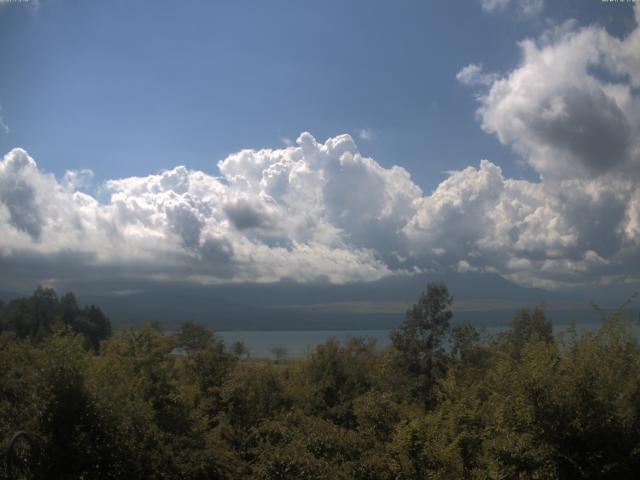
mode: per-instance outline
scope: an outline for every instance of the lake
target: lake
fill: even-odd
[[[225,331],[217,332],[229,345],[237,341],[241,341],[249,348],[251,357],[273,357],[272,351],[273,347],[283,347],[289,357],[303,357],[318,345],[333,337],[342,342],[354,337],[369,337],[375,339],[378,347],[382,349],[390,344],[390,330],[384,330],[329,330],[307,331]],[[483,327],[483,337],[492,336],[509,328],[505,325],[493,325]],[[581,323],[576,326],[579,332],[598,329],[600,323]],[[554,325],[554,330],[557,334],[567,329],[569,325],[565,324]],[[634,323],[634,331],[638,334],[640,330]]]

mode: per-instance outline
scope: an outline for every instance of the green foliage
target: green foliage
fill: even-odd
[[[39,351],[30,342],[16,338],[13,333],[2,333],[0,337],[0,453],[5,451],[14,432],[22,430],[33,432],[39,429],[37,418],[40,406],[38,391],[37,375],[38,371],[36,362],[40,357]],[[0,460],[0,473],[3,466]]]
[[[16,430],[26,430],[34,436],[39,452],[33,459],[45,479],[116,479],[125,478],[190,479],[333,479],[384,480],[517,478],[522,479],[632,479],[640,469],[640,345],[619,310],[596,331],[578,335],[575,327],[556,339],[541,308],[518,311],[509,330],[487,343],[471,324],[449,326],[451,298],[443,285],[430,285],[393,336],[393,345],[379,352],[371,339],[352,339],[342,344],[333,339],[313,350],[307,358],[282,361],[242,358],[246,350],[229,346],[203,326],[187,321],[177,333],[163,332],[150,323],[138,329],[124,328],[111,335],[108,320],[96,307],[80,308],[72,293],[58,298],[52,290],[38,289],[32,297],[0,306],[0,453]],[[8,475],[0,458],[0,479]]]
[[[356,399],[354,403],[354,411],[359,432],[366,438],[371,440],[380,442],[384,444],[390,440],[396,426],[402,417],[401,406],[395,402],[389,394],[375,391],[369,391]]]
[[[453,300],[444,284],[429,284],[426,291],[420,297],[418,302],[407,312],[405,320],[401,327],[393,332],[391,337],[393,345],[398,354],[396,357],[399,369],[412,377],[410,391],[413,398],[420,400],[428,407],[433,406],[432,388],[445,371],[444,354],[445,341],[450,329],[449,322],[452,317],[452,313],[450,307]]]
[[[242,428],[257,427],[263,421],[286,411],[290,406],[290,401],[285,390],[283,376],[276,368],[268,364],[260,368],[247,364],[238,364],[223,386],[222,393],[225,413],[231,425]]]
[[[468,323],[463,323],[452,328],[452,338],[453,336],[452,352],[453,356],[465,363],[470,364],[478,363],[480,359],[479,356],[481,354],[480,341],[480,334],[474,326]]]
[[[177,344],[188,351],[193,351],[203,349],[210,343],[213,338],[213,334],[209,329],[202,325],[192,321],[185,321],[180,328],[177,335]]]
[[[252,469],[257,479],[325,479],[354,478],[349,474],[356,466],[365,445],[354,431],[342,428],[329,421],[299,413],[293,413],[265,421],[256,433],[256,459]]]
[[[553,342],[553,330],[551,322],[546,318],[542,307],[535,307],[532,312],[527,308],[521,308],[512,321],[511,329],[499,336],[498,340],[507,351],[514,356],[519,356],[525,345],[532,342],[542,341],[548,343]]]
[[[110,321],[99,308],[93,305],[87,306],[81,309],[78,305],[75,297],[72,293],[68,293],[59,298],[54,290],[39,286],[34,292],[31,297],[12,300],[7,305],[0,305],[0,332],[12,332],[19,338],[28,339],[37,344],[41,343],[56,330],[66,327],[83,336],[86,348],[98,351],[100,346],[100,342],[108,338],[112,331]]]
[[[298,393],[295,397],[301,401],[301,408],[306,409],[309,413],[329,419],[342,426],[353,428],[356,424],[353,403],[356,398],[370,389],[373,382],[372,376],[375,371],[372,367],[375,362],[375,343],[371,340],[353,338],[345,346],[341,346],[337,340],[331,339],[324,344],[318,346],[298,373],[298,379],[300,386]]]

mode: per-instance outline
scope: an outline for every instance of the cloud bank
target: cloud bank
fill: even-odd
[[[570,23],[535,39],[522,41],[522,64],[506,74],[484,73],[479,65],[466,66],[458,75],[459,82],[478,88],[478,117],[482,128],[519,154],[539,174],[536,181],[506,178],[500,167],[487,160],[451,174],[431,193],[424,193],[402,166],[385,167],[361,154],[350,135],[340,135],[319,143],[310,133],[302,133],[293,145],[278,149],[244,150],[230,155],[218,164],[220,177],[180,166],[154,175],[108,180],[98,196],[83,192],[92,176],[90,171],[68,172],[61,180],[41,170],[25,150],[13,149],[0,163],[0,263],[5,281],[49,281],[93,275],[116,278],[209,283],[290,281],[344,283],[376,280],[389,276],[436,270],[492,271],[521,284],[548,287],[591,285],[606,282],[638,282],[640,255],[640,31],[637,27],[625,39],[614,38],[598,27],[578,29]]]

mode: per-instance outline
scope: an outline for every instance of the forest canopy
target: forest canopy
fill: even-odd
[[[574,326],[556,335],[542,308],[519,310],[508,330],[490,339],[470,324],[452,324],[452,299],[445,284],[430,284],[391,336],[391,345],[381,351],[370,338],[353,338],[344,343],[331,339],[302,358],[252,359],[242,345],[228,345],[207,327],[186,320],[178,331],[166,332],[156,323],[113,331],[106,315],[96,306],[80,307],[73,293],[59,297],[52,289],[39,288],[30,296],[0,306],[0,479],[8,476],[7,448],[14,431],[27,431],[34,442],[29,461],[33,474],[46,479],[78,478],[93,479],[151,478],[165,479],[336,479],[633,478],[640,469],[640,347],[623,308],[608,316],[597,331],[579,334]]]

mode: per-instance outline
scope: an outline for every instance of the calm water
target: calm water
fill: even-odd
[[[333,337],[342,342],[352,337],[370,337],[376,340],[377,346],[381,349],[389,345],[390,341],[390,330],[324,330],[322,331],[235,331],[217,332],[229,344],[240,340],[249,348],[251,357],[273,357],[272,351],[273,347],[284,347],[289,357],[304,357],[311,349]],[[484,327],[485,336],[492,336],[506,329],[504,325]],[[577,326],[578,331],[596,330],[601,324],[597,323],[584,323]],[[566,330],[569,324],[560,324],[553,327],[556,333]],[[636,326],[635,330],[637,335],[640,329]]]
[[[308,351],[334,337],[342,342],[352,337],[371,337],[376,340],[378,347],[383,348],[390,343],[389,330],[370,330],[336,331],[328,330],[326,331],[239,331],[217,332],[229,344],[240,340],[249,348],[251,357],[271,357],[273,347],[285,347],[288,357],[301,357],[306,355]]]

